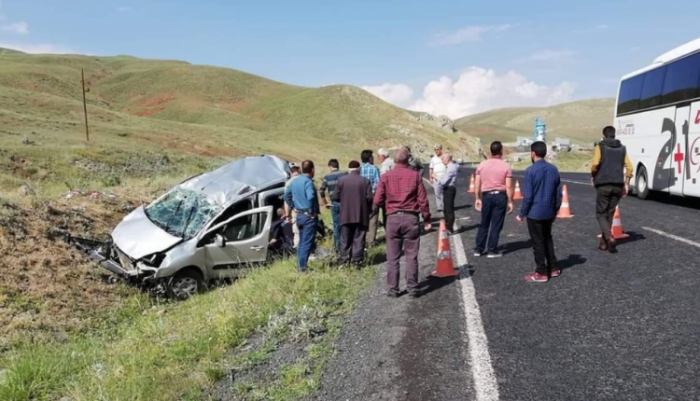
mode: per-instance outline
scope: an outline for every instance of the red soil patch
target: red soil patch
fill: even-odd
[[[146,107],[153,107],[162,106],[170,102],[175,99],[175,95],[171,93],[163,93],[154,96],[150,98],[145,99],[139,102],[139,105]]]

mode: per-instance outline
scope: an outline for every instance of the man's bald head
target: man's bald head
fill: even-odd
[[[408,163],[410,158],[410,154],[409,150],[405,147],[402,147],[396,150],[394,159],[395,163],[407,165]]]

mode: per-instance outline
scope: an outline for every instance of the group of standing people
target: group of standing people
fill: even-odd
[[[392,159],[386,149],[379,149],[380,167],[374,166],[374,151],[366,150],[361,153],[361,162],[354,160],[348,164],[348,171],[341,171],[338,160],[332,159],[328,162],[329,173],[323,177],[320,194],[321,204],[331,211],[333,219],[334,245],[340,264],[359,266],[364,262],[366,244],[375,245],[378,225],[383,224],[386,234],[388,296],[399,296],[399,261],[403,253],[406,259],[406,278],[409,295],[418,296],[418,257],[422,217],[424,230],[430,230],[432,225],[427,196],[421,172],[422,164],[411,153],[409,147],[400,147]],[[547,145],[543,141],[531,144],[532,165],[525,171],[522,189],[523,200],[515,221],[520,225],[526,221],[532,244],[536,269],[524,278],[529,282],[545,282],[562,274],[554,249],[552,229],[563,201],[561,180],[558,169],[546,161]],[[503,254],[498,249],[500,235],[506,216],[514,211],[513,171],[503,159],[503,144],[496,140],[490,146],[491,157],[480,164],[475,173],[475,209],[482,213],[474,249],[475,257],[500,258]],[[592,165],[592,182],[597,192],[596,214],[602,233],[599,249],[616,253],[615,240],[611,233],[613,214],[621,197],[626,196],[633,168],[625,149],[615,137],[615,127],[606,127],[603,131],[604,138],[596,148]],[[315,249],[316,230],[320,207],[313,180],[315,174],[313,161],[306,160],[300,166],[301,175],[296,173],[285,191],[286,215],[298,234],[298,267],[301,272],[306,272],[310,253]],[[450,154],[437,145],[429,166],[429,180],[435,190],[437,210],[443,213],[447,230],[454,235],[456,186],[459,168]]]
[[[422,167],[419,161],[411,156],[409,147],[400,149],[406,157],[402,164],[389,156],[389,150],[379,148],[380,167],[375,166],[374,152],[370,150],[361,151],[360,161],[354,160],[349,163],[346,171],[341,170],[339,161],[335,158],[328,161],[329,172],[324,176],[318,194],[314,184],[315,166],[312,160],[303,161],[300,166],[293,164],[290,167],[292,178],[288,181],[284,196],[285,210],[279,213],[285,216],[283,226],[290,225],[294,235],[294,246],[297,250],[298,265],[299,271],[306,272],[309,258],[315,248],[316,232],[321,206],[329,210],[333,221],[333,243],[340,264],[359,266],[363,264],[367,244],[371,247],[377,245],[377,232],[380,224],[387,226],[389,213],[384,203],[377,204],[376,200],[382,177],[396,168],[406,167],[417,173]],[[381,224],[379,218],[380,212],[382,216]]]
[[[561,207],[563,198],[560,173],[554,165],[546,161],[547,145],[543,142],[535,142],[531,146],[532,165],[525,171],[522,190],[523,200],[516,220],[520,225],[526,220],[535,259],[535,271],[525,276],[527,282],[543,283],[562,274],[555,252],[552,228]],[[486,255],[490,258],[497,258],[503,255],[498,249],[499,237],[507,214],[514,212],[512,170],[502,158],[503,148],[501,142],[495,141],[490,145],[491,157],[479,165],[475,175],[475,208],[481,212],[482,218],[477,235],[474,256],[479,257]],[[616,128],[610,126],[603,128],[603,139],[596,147],[591,169],[591,182],[596,189],[596,215],[601,231],[601,237],[598,247],[601,251],[617,252],[616,241],[612,233],[612,226],[615,210],[621,198],[628,194],[630,180],[633,175],[633,166],[624,146],[615,138]]]

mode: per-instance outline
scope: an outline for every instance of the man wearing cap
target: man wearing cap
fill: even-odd
[[[337,253],[340,249],[340,225],[339,221],[340,217],[340,203],[334,200],[334,193],[338,179],[347,174],[347,172],[339,170],[339,163],[337,159],[331,159],[328,163],[329,170],[330,172],[324,176],[320,189],[320,197],[322,205],[331,211],[333,226],[334,248]],[[331,199],[331,203],[328,202],[326,196],[326,192],[328,192],[328,198]]]
[[[442,212],[444,207],[443,200],[442,188],[438,181],[445,175],[446,167],[442,160],[442,146],[438,144],[434,148],[435,155],[431,158],[429,166],[429,180],[434,189],[436,200],[436,207],[438,212]]]
[[[366,236],[369,225],[371,205],[373,198],[373,193],[370,181],[359,174],[360,163],[352,160],[348,165],[350,173],[338,178],[332,200],[340,204],[340,224],[341,240],[339,261],[341,265],[354,264],[357,268],[362,264],[365,250]]]
[[[296,211],[292,208],[288,208],[285,203],[285,211],[287,218],[291,217],[291,223],[293,234],[293,246],[295,250],[298,246],[299,240],[299,231],[296,225],[296,221],[297,215]],[[295,162],[290,162],[290,168],[291,176],[289,180],[285,183],[285,191],[294,180],[300,176],[301,171],[301,167]]]
[[[373,150],[363,150],[361,156],[362,164],[360,170],[360,175],[370,181],[373,193],[376,191],[380,177],[380,171],[374,164]],[[374,213],[370,216],[369,227],[367,237],[367,241],[370,247],[376,246],[376,240],[378,224],[378,213]]]
[[[386,235],[387,239],[386,251],[387,255],[387,273],[388,295],[394,298],[399,296],[400,259],[403,251],[405,255],[406,271],[406,278],[409,295],[413,297],[419,296],[418,279],[418,257],[420,245],[420,238],[419,215],[423,216],[425,222],[424,226],[425,230],[431,230],[431,218],[426,191],[420,174],[408,167],[410,154],[406,148],[401,148],[395,152],[396,168],[382,176],[374,197],[374,214],[382,206],[386,207],[387,213]]]
[[[317,193],[313,180],[315,173],[314,163],[310,160],[307,160],[302,163],[302,174],[291,183],[285,191],[284,198],[287,210],[293,209],[297,212],[296,225],[299,231],[299,242],[297,251],[298,263],[298,268],[301,273],[307,272],[308,260],[315,246],[320,208]],[[290,216],[289,221],[293,219]]]
[[[378,153],[380,162],[380,176],[390,171],[395,167],[395,163],[393,158],[389,157],[389,151],[384,148],[380,148],[377,153]]]

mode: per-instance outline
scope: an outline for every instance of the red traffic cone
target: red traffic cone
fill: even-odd
[[[449,236],[445,224],[445,220],[441,220],[440,224],[438,245],[437,254],[436,269],[430,275],[434,277],[443,278],[459,276],[459,270],[455,269],[451,255],[451,252]]]

